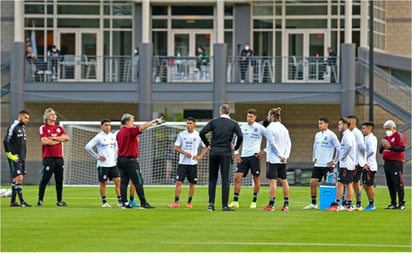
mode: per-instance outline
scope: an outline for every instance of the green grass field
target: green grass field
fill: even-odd
[[[110,208],[101,208],[98,186],[88,187],[64,187],[64,200],[70,205],[66,207],[55,207],[55,186],[48,186],[43,207],[36,207],[37,186],[24,186],[25,199],[34,206],[30,208],[9,208],[9,198],[1,198],[1,251],[37,251],[94,252],[173,251],[177,252],[190,251],[249,251],[309,251],[313,252],[322,251],[330,252],[341,251],[347,252],[360,251],[411,252],[411,189],[406,190],[407,207],[405,211],[384,209],[389,202],[387,188],[378,188],[375,202],[378,210],[370,212],[363,211],[351,212],[329,212],[318,210],[302,210],[310,202],[309,187],[291,187],[290,212],[279,212],[283,201],[281,187],[276,205],[277,210],[273,212],[264,212],[259,209],[267,204],[268,196],[268,186],[263,186],[258,201],[258,209],[248,209],[252,193],[251,187],[243,187],[240,197],[240,208],[233,212],[220,212],[220,194],[217,195],[216,203],[217,212],[207,212],[207,187],[198,187],[193,202],[193,209],[182,207],[173,210],[167,207],[174,197],[174,187],[145,187],[147,200],[157,208],[151,210]],[[108,191],[109,202],[115,207],[116,202],[112,186]],[[187,187],[184,187],[181,198],[184,204],[187,197]],[[363,197],[365,208],[367,200],[365,193]]]

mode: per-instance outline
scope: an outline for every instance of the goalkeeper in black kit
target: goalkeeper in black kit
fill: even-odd
[[[230,107],[227,103],[220,106],[220,116],[210,121],[200,132],[200,136],[205,146],[209,148],[209,184],[208,188],[209,200],[208,211],[214,211],[215,209],[214,205],[215,199],[216,187],[219,169],[221,170],[222,184],[222,211],[235,211],[227,205],[228,203],[230,187],[229,174],[231,166],[232,156],[233,149],[238,150],[243,140],[243,136],[239,124],[230,118]],[[207,140],[206,135],[208,132],[212,132],[212,136],[211,143]],[[237,140],[234,149],[232,143],[235,134],[237,136]]]
[[[29,113],[26,111],[20,111],[18,114],[18,119],[11,124],[7,130],[6,135],[3,142],[8,161],[10,167],[10,171],[12,179],[12,193],[10,205],[12,207],[31,207],[31,205],[24,201],[22,190],[23,178],[26,173],[25,165],[26,151],[26,138],[25,126],[29,121]],[[17,194],[20,201],[20,205],[16,201]]]

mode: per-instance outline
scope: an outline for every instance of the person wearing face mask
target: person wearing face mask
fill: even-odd
[[[391,120],[388,120],[382,125],[386,132],[385,138],[381,140],[379,149],[379,153],[381,153],[384,161],[384,170],[388,189],[390,194],[391,202],[386,209],[396,209],[405,210],[406,208],[404,198],[403,168],[404,158],[404,153],[406,145],[406,140],[404,135],[396,130],[396,126],[395,122]],[[398,193],[398,206],[397,203],[396,196]]]
[[[241,83],[244,83],[245,81],[246,72],[248,69],[250,61],[252,60],[253,52],[251,48],[249,43],[246,43],[244,48],[241,52],[240,65]]]

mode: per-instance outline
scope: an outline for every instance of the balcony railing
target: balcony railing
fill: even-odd
[[[339,58],[332,62],[316,57],[265,57],[255,56],[248,59],[240,57],[227,57],[226,78],[227,83],[324,83],[339,82]],[[49,57],[26,61],[26,81],[35,82],[77,81],[106,82],[112,83],[121,82],[137,82],[139,77],[139,56],[103,56],[105,57],[64,55],[56,58]],[[197,83],[213,82],[213,70],[214,60],[211,56],[205,61],[201,61],[196,57],[153,56],[152,64],[152,82],[157,83],[180,83],[184,82]]]

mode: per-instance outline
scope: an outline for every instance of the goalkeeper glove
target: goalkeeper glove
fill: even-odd
[[[17,154],[15,155],[10,152],[7,152],[6,154],[8,159],[13,160],[11,161],[17,162],[19,160],[19,156]]]

